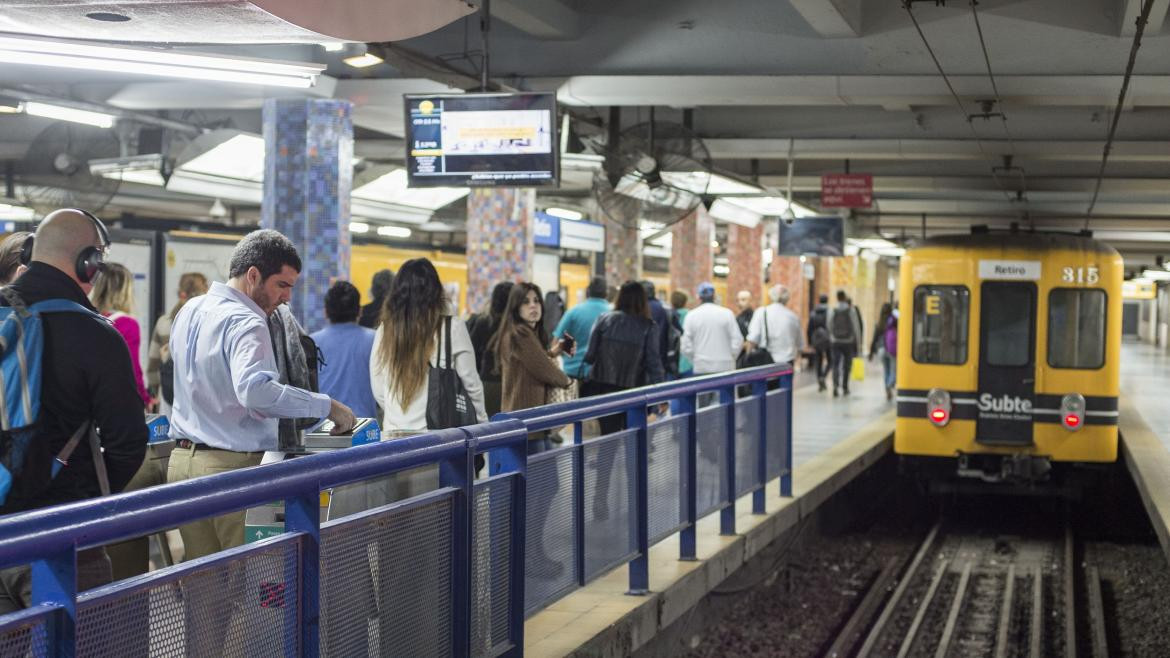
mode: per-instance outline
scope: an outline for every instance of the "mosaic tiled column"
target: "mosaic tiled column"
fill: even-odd
[[[492,288],[499,282],[529,280],[532,274],[532,261],[534,250],[533,218],[535,206],[535,190],[528,188],[494,188],[490,189],[473,189],[467,199],[467,311],[478,312],[488,308]]]
[[[713,277],[713,250],[711,243],[714,237],[714,221],[701,204],[695,211],[672,227],[672,254],[670,262],[671,289],[685,291],[691,299],[696,299],[698,284],[705,281],[711,281]],[[729,300],[719,299],[717,303],[724,304]]]
[[[612,286],[619,286],[628,281],[641,279],[642,259],[641,237],[638,230],[638,220],[636,216],[622,221],[617,221],[607,216],[604,221],[606,233],[605,256],[605,272],[607,283]]]
[[[790,298],[787,307],[796,313],[800,319],[802,328],[807,327],[808,315],[808,281],[804,275],[804,264],[799,256],[775,256],[771,264],[770,273],[770,285],[780,284],[787,287],[790,293]]]
[[[727,253],[729,268],[727,289],[729,297],[734,297],[741,290],[750,291],[753,301],[752,306],[757,307],[769,303],[764,294],[762,256],[764,227],[762,223],[753,228],[748,228],[734,224],[728,225]]]
[[[288,99],[288,100],[266,100],[263,109],[263,133],[266,151],[264,189],[261,211],[261,227],[279,230],[296,245],[302,261],[302,272],[294,289],[290,306],[305,329],[311,333],[325,326],[324,299],[332,280],[349,278],[350,248],[350,196],[352,185],[353,134],[350,101]]]

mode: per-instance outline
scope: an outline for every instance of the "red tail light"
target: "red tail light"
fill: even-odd
[[[1085,398],[1081,395],[1076,393],[1071,393],[1066,395],[1062,398],[1060,410],[1061,416],[1061,422],[1064,428],[1071,431],[1076,431],[1083,425],[1086,408]]]
[[[943,389],[935,388],[928,391],[927,400],[928,418],[936,427],[944,427],[949,421],[951,406],[951,399],[949,393]]]

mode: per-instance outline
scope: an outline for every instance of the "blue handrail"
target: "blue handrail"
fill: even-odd
[[[278,545],[295,547],[296,619],[285,638],[285,653],[317,656],[323,616],[319,611],[320,546],[319,491],[426,465],[439,466],[439,496],[421,496],[379,510],[410,510],[433,499],[451,499],[449,537],[452,548],[450,633],[455,654],[519,655],[523,649],[529,464],[527,450],[530,433],[570,425],[574,427],[574,443],[560,450],[575,451],[572,490],[575,513],[575,581],[578,587],[597,574],[585,574],[585,499],[583,421],[613,414],[626,415],[628,432],[596,443],[630,451],[631,503],[629,532],[636,549],[629,558],[631,593],[648,590],[648,557],[651,538],[649,527],[650,431],[646,409],[669,401],[675,405],[673,418],[665,420],[676,433],[681,471],[672,475],[690,493],[677,503],[682,514],[680,559],[694,559],[699,510],[697,506],[698,418],[721,417],[725,435],[715,438],[725,459],[716,466],[725,485],[718,493],[722,532],[733,532],[736,493],[745,489],[753,492],[752,512],[763,513],[768,451],[779,448],[784,454],[780,472],[780,495],[791,495],[791,369],[779,364],[722,374],[703,376],[553,405],[496,415],[492,422],[454,430],[446,430],[209,476],[137,491],[0,517],[0,567],[32,563],[34,608],[0,618],[0,640],[39,623],[50,654],[72,656],[76,646],[78,605],[116,599],[157,587],[172,587],[187,574],[212,569]],[[250,545],[95,590],[79,599],[76,589],[76,551],[171,528],[198,520],[259,506],[283,499],[286,514],[284,539]],[[489,505],[492,515],[506,512],[510,532],[498,558],[482,562],[484,548],[477,494],[491,495],[503,486],[505,506]],[[507,568],[507,591],[480,610],[471,582],[483,582],[483,569]],[[757,461],[745,482],[735,483],[737,430],[753,435]],[[500,644],[496,627],[487,632],[491,647],[473,647],[475,627],[501,618],[497,606],[506,606],[507,634]],[[491,478],[474,482],[473,455],[488,454]],[[736,427],[739,407],[757,410],[759,426]],[[718,392],[719,405],[699,411],[698,395]],[[779,418],[769,417],[772,401],[782,404]],[[768,392],[769,382],[779,382],[779,391]],[[540,460],[546,475],[551,456]],[[742,387],[750,388],[750,395],[736,397]]]

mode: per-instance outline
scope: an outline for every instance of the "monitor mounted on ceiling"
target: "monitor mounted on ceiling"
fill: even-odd
[[[408,186],[413,187],[517,187],[554,186],[559,183],[559,161],[555,93],[470,93],[437,95],[406,95],[405,102]]]
[[[844,223],[842,217],[832,216],[823,216],[779,220],[779,230],[777,255],[792,256],[806,255],[837,256],[844,256]]]

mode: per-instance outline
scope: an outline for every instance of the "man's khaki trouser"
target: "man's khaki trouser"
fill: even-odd
[[[245,510],[201,520],[180,526],[179,530],[185,547],[185,561],[208,555],[244,544]],[[176,482],[203,476],[216,474],[259,465],[263,452],[236,452],[220,450],[188,448],[184,449],[176,446],[170,457],[166,482]]]

